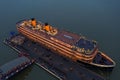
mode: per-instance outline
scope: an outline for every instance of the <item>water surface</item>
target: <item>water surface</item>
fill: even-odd
[[[4,64],[10,60],[15,59],[17,56],[16,52],[11,49],[7,46],[2,43],[2,42],[5,38],[9,36],[9,32],[12,31],[17,31],[15,25],[16,22],[23,19],[35,17],[36,19],[41,21],[43,22],[47,22],[52,25],[61,29],[64,29],[81,34],[91,39],[98,41],[100,50],[103,51],[112,58],[114,59],[117,64],[115,68],[113,69],[112,73],[106,74],[102,73],[104,72],[99,72],[109,80],[120,79],[120,68],[119,70],[120,64],[120,53],[119,48],[120,42],[119,44],[120,38],[120,11],[120,4],[119,6],[120,1],[118,0],[33,0],[0,0],[0,51],[1,49],[0,56],[0,65]],[[37,66],[35,65],[22,72],[16,76],[10,79],[13,80],[58,80]]]

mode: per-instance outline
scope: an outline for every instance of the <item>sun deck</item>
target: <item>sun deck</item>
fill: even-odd
[[[28,23],[21,21],[23,22],[17,23],[17,27],[19,28],[20,26],[23,30],[24,29],[28,31],[32,34],[37,34],[39,38],[40,37],[43,37],[44,39],[45,41],[45,39],[53,41],[55,43],[61,44],[68,47],[73,50],[77,51],[81,53],[88,54],[92,54],[92,50],[93,52],[96,47],[96,42],[91,41],[93,40],[89,40],[87,39],[82,37],[82,36],[68,31],[62,30],[55,28],[53,29],[57,30],[57,33],[53,35],[52,35],[48,32],[47,32],[41,28],[45,27],[44,26],[44,24],[40,22],[36,23],[39,24],[35,27],[37,28],[33,28],[33,26],[32,26]]]
[[[57,31],[56,35],[53,35],[53,36],[41,29],[38,29],[38,26],[35,30],[31,25],[26,25],[22,24],[25,22],[20,22],[22,23],[17,23],[17,26],[21,27],[19,26],[23,27],[28,30],[32,31],[32,32],[40,35],[50,39],[50,37],[52,37],[58,40],[68,44],[73,45],[79,40],[81,36],[74,33],[72,33],[68,31],[57,29]],[[41,27],[45,26],[43,24],[39,22],[38,25],[43,26]]]
[[[57,31],[57,33],[51,37],[58,39],[56,40],[58,40],[62,41],[71,45],[75,45],[77,41],[78,42],[81,38],[81,35],[76,34],[68,31],[64,30],[57,29],[55,28]],[[17,25],[17,26],[21,27],[19,26],[23,27],[27,27],[25,28],[28,29],[34,33],[36,33],[40,35],[47,36],[47,37],[51,36],[51,35],[40,28],[36,27],[35,29],[28,23],[24,22],[29,20],[25,20],[25,21],[18,22]],[[44,26],[44,24],[38,21],[38,25],[42,27]],[[46,35],[46,33],[47,33],[47,34]]]

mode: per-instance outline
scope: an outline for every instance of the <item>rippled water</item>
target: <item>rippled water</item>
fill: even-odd
[[[104,72],[99,72],[109,80],[116,80],[120,78],[119,73],[120,75],[120,68],[119,70],[120,64],[120,53],[119,49],[120,41],[120,4],[119,6],[120,1],[118,0],[33,0],[0,0],[0,51],[0,65],[1,65],[17,57],[17,56],[16,52],[11,49],[7,46],[2,43],[2,42],[5,38],[9,36],[9,32],[12,31],[17,31],[15,25],[16,22],[23,19],[35,17],[36,19],[41,21],[43,22],[47,22],[52,25],[59,28],[64,29],[84,35],[90,39],[93,39],[98,41],[100,50],[104,51],[104,52],[112,58],[114,59],[117,64],[116,66],[111,73],[107,74],[102,73]],[[57,79],[42,69],[35,65],[33,65],[33,66],[21,72],[14,77],[9,80],[57,80]]]

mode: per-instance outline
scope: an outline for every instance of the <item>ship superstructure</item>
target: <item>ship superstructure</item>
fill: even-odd
[[[92,40],[89,40],[83,36],[64,30],[61,30],[51,26],[47,23],[44,24],[40,22],[35,20],[36,19],[24,20],[17,23],[17,28],[19,32],[23,35],[27,37],[35,42],[37,42],[41,44],[55,52],[63,56],[70,58],[71,60],[84,62],[87,63],[97,66],[104,67],[111,67],[115,66],[115,64],[113,60],[107,56],[103,54],[104,53],[98,51],[98,49],[97,42]],[[98,54],[99,52],[101,57],[107,58],[106,60],[110,61],[108,62],[110,63],[104,63],[104,64],[94,61],[94,60]],[[96,62],[97,63],[94,63],[92,62]]]

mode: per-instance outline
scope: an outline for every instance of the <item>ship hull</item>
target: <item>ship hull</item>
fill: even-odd
[[[92,63],[89,63],[92,65],[101,67],[108,68],[108,67],[112,69],[114,66],[115,68],[116,63],[109,57],[104,53],[100,51],[99,50],[96,56],[93,60]]]

